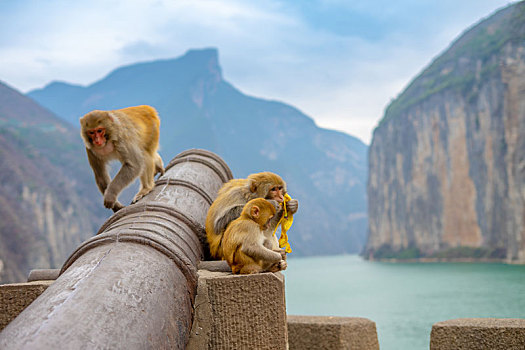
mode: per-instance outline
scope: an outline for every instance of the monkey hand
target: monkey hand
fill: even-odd
[[[284,270],[287,268],[287,262],[284,260],[282,260],[272,265],[269,270],[271,272],[276,272]]]
[[[112,208],[113,212],[116,212],[125,207],[125,206],[118,201],[117,200]]]
[[[117,200],[117,196],[111,192],[110,192],[106,190],[105,194],[104,195],[104,206],[109,209],[113,209],[118,202],[118,206],[123,207]],[[119,207],[117,210],[120,209]]]
[[[291,215],[295,214],[297,212],[298,208],[298,202],[296,199],[292,199],[287,202],[286,203],[287,212]]]
[[[282,260],[286,260],[286,251],[283,249],[276,249],[273,251],[279,252],[277,253],[281,254],[281,256]]]

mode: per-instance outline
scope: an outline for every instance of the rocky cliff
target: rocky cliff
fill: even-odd
[[[72,251],[84,240],[94,234],[109,213],[102,208],[100,195],[92,189],[92,175],[85,159],[83,146],[77,131],[31,100],[10,87],[0,83],[0,283],[25,281],[30,268],[59,268]]]
[[[521,2],[503,9],[468,30],[425,69],[387,109],[384,117],[375,131],[369,151],[369,177],[367,190],[369,203],[369,237],[363,254],[370,258],[418,258],[425,257],[449,259],[465,258],[484,259],[500,259],[510,262],[525,263],[525,4]]]

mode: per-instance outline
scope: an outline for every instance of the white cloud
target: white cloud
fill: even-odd
[[[255,96],[280,100],[293,105],[315,119],[318,125],[347,132],[369,143],[373,129],[390,100],[463,30],[482,16],[486,16],[505,1],[474,0],[458,3],[450,0],[430,4],[409,0],[401,1],[393,7],[389,1],[377,2],[319,1],[308,2],[309,9],[302,8],[303,3],[283,1],[203,0],[153,1],[107,0],[75,1],[53,0],[47,1],[25,0],[0,3],[0,79],[23,91],[43,86],[53,80],[62,80],[78,84],[89,84],[101,78],[116,67],[141,61],[177,57],[192,48],[218,47],[225,78],[242,91]],[[348,10],[348,22],[336,27],[329,17]]]

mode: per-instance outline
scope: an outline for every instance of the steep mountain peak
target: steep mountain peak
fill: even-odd
[[[207,78],[211,80],[213,83],[217,83],[223,80],[222,77],[222,72],[221,68],[219,64],[218,54],[218,50],[215,48],[206,48],[202,49],[196,49],[188,50],[185,55],[180,58],[181,61],[187,60],[196,68],[201,70],[209,75]]]
[[[219,63],[218,54],[218,50],[215,48],[205,48],[203,49],[191,49],[186,52],[183,56],[178,59],[182,61],[187,60],[191,62],[195,65],[207,68],[211,72],[217,72],[221,77],[222,73]]]
[[[221,70],[218,59],[218,50],[215,48],[191,49],[181,57],[137,63],[120,67],[112,71],[106,76],[87,86],[74,85],[56,81],[51,83],[42,89],[30,91],[28,95],[50,110],[54,111],[74,125],[78,125],[78,117],[93,109],[108,109],[121,108],[135,103],[144,104],[151,104],[158,107],[158,101],[168,99],[175,103],[172,97],[180,93],[179,89],[186,89],[195,105],[202,107],[206,95],[215,92],[219,84],[223,82]],[[176,103],[184,103],[184,99]]]
[[[187,51],[183,56],[173,59],[158,60],[139,63],[121,67],[113,71],[101,80],[88,87],[96,88],[101,84],[110,84],[115,83],[120,84],[124,81],[128,82],[139,81],[142,83],[150,81],[158,84],[159,81],[166,81],[170,82],[174,79],[188,79],[193,80],[197,75],[216,83],[222,80],[222,72],[218,60],[218,50],[214,48],[208,48],[206,49],[195,49]]]
[[[218,62],[218,49],[213,47],[208,47],[210,48],[195,49],[191,49],[187,50],[185,54],[182,56],[177,59],[204,59],[206,60],[211,59],[217,62]]]

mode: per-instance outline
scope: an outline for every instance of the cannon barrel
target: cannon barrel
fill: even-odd
[[[57,280],[0,333],[0,349],[80,349],[89,348],[162,349],[167,348],[184,349],[190,333],[197,282],[197,264],[203,258],[205,235],[203,226],[207,211],[222,184],[232,178],[231,172],[223,160],[213,153],[203,150],[188,150],[175,157],[166,168],[166,173],[157,181],[154,189],[140,201],[119,211],[109,218],[100,229],[97,235],[81,244],[66,261]]]

